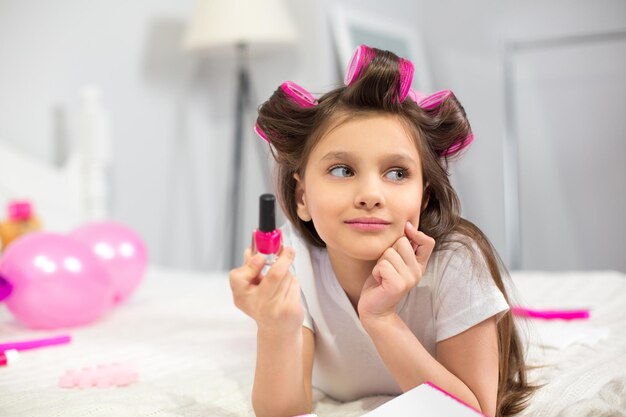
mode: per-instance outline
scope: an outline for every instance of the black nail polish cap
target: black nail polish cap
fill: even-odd
[[[259,230],[265,232],[271,232],[276,229],[275,212],[275,196],[272,194],[263,194],[260,196],[259,217]]]

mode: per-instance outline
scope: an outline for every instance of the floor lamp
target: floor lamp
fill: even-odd
[[[256,55],[278,51],[288,45],[294,44],[296,40],[296,31],[282,0],[247,1],[243,0],[199,0],[197,7],[187,31],[184,41],[184,48],[188,51],[214,57],[223,56],[224,52],[235,51],[237,62],[237,83],[233,153],[231,167],[232,171],[228,205],[226,213],[230,215],[229,230],[225,240],[229,242],[226,267],[232,268],[238,265],[240,254],[236,248],[241,235],[240,224],[240,196],[242,173],[242,164],[244,148],[244,131],[251,131],[251,125],[248,130],[244,125],[244,115],[250,104],[250,83],[248,54]]]

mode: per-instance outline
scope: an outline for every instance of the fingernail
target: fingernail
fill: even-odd
[[[412,229],[416,229],[415,228],[413,225],[410,221],[407,221],[408,226]]]
[[[251,259],[253,265],[255,266],[259,266],[265,263],[265,261],[262,256],[256,255]]]

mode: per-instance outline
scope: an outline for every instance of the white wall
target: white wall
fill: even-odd
[[[115,159],[111,174],[112,217],[131,225],[145,237],[155,262],[171,266],[210,269],[223,268],[227,188],[233,130],[235,82],[234,62],[227,59],[208,59],[200,62],[184,54],[179,47],[184,27],[195,7],[195,0],[92,1],[63,0],[48,2],[0,0],[0,139],[50,162],[56,159],[57,139],[75,140],[79,95],[82,85],[93,82],[103,86],[104,102],[112,115]],[[299,46],[270,57],[253,58],[252,76],[255,107],[267,98],[281,82],[290,78],[317,93],[326,91],[339,81],[327,11],[335,3],[416,26],[424,39],[435,88],[452,88],[465,105],[476,134],[476,143],[455,169],[454,181],[462,197],[464,214],[484,229],[501,252],[505,252],[502,164],[503,96],[499,48],[504,38],[524,39],[528,37],[626,27],[626,9],[623,1],[554,1],[550,2],[480,1],[469,2],[392,0],[387,2],[347,0],[341,2],[293,0],[288,3],[301,35]],[[242,230],[252,230],[256,225],[257,195],[267,190],[258,145],[250,130],[246,139],[246,179]],[[607,186],[619,189],[620,184],[607,177]],[[238,245],[242,248],[248,242],[247,232]],[[612,260],[604,266],[618,268]],[[586,268],[582,263],[570,267]]]
[[[626,130],[623,120],[624,102],[622,94],[626,85],[623,69],[626,65],[625,41],[596,46],[548,50],[542,63],[538,54],[525,55],[515,61],[517,100],[521,165],[520,174],[522,237],[522,267],[532,269],[611,269],[626,270],[626,259],[621,255],[626,247],[626,226],[623,219],[626,172],[624,149]],[[612,31],[626,30],[626,3],[622,1],[494,1],[486,0],[467,2],[446,1],[420,1],[416,23],[422,30],[433,70],[435,87],[450,87],[459,96],[468,112],[476,137],[473,147],[455,169],[455,181],[462,198],[465,216],[475,221],[488,235],[502,254],[506,254],[505,242],[502,146],[505,129],[503,78],[501,52],[504,41],[518,41]],[[562,69],[561,82],[566,79],[573,94],[561,96],[562,103],[548,100],[545,85],[551,86],[548,67]],[[603,125],[587,110],[573,103],[572,98],[612,90],[613,96],[608,100],[596,95],[590,101],[601,108]],[[597,155],[599,149],[605,149],[604,156],[594,156],[582,167],[573,156],[581,153],[571,149],[573,143],[587,143],[582,153]],[[560,151],[547,158],[546,148],[534,147],[538,138],[553,138],[552,146],[561,146]],[[575,134],[567,125],[573,120],[588,120]],[[588,172],[595,179],[576,183],[581,172]],[[533,117],[540,105],[549,119]],[[565,182],[555,178],[555,170],[567,173]],[[607,88],[607,78],[616,84]]]

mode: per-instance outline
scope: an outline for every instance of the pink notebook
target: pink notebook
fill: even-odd
[[[446,392],[430,382],[426,382],[389,401],[372,411],[362,416],[363,417],[444,417],[479,417],[484,415],[475,409],[454,396]]]

